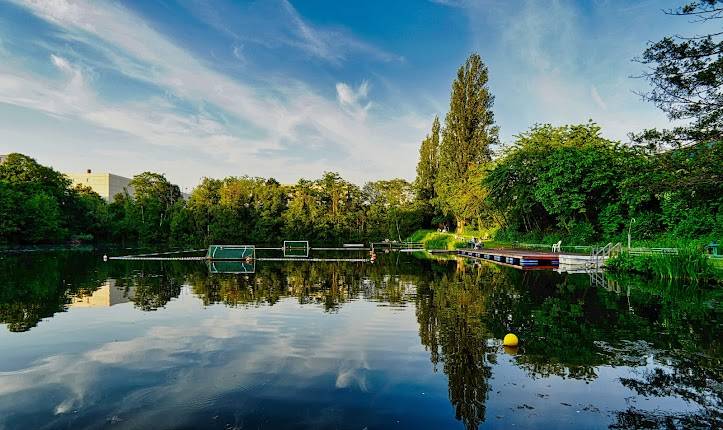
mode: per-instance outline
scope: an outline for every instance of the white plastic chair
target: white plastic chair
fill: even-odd
[[[561,245],[562,241],[561,240],[556,243],[552,245],[552,250],[553,254],[555,252],[560,253],[561,251]]]

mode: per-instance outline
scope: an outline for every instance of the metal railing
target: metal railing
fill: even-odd
[[[590,262],[591,266],[598,270],[602,267],[607,259],[611,256],[620,254],[622,251],[622,244],[618,242],[619,243],[614,244],[609,242],[604,246],[600,248],[593,248],[591,251],[591,260]]]
[[[374,249],[404,250],[423,250],[425,245],[421,242],[401,241],[386,241],[384,242],[377,242],[371,243],[371,248]]]
[[[549,251],[553,244],[527,243],[513,242],[512,245],[513,247],[523,249],[544,250]],[[560,247],[561,251],[566,251],[585,254],[589,253],[593,250],[594,246],[570,245],[566,245],[562,244]]]
[[[642,255],[665,254],[669,254],[678,255],[678,248],[647,248],[639,247],[637,248],[631,248],[627,249],[627,253],[631,255]]]

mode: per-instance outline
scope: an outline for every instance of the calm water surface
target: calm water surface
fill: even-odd
[[[0,429],[231,429],[322,428],[363,429],[408,428],[454,429],[497,428],[720,428],[723,418],[722,315],[720,292],[682,285],[553,273],[529,272],[457,260],[434,262],[396,254],[385,255],[374,265],[356,263],[258,262],[255,275],[211,273],[203,262],[102,262],[98,252],[0,253]],[[499,341],[509,330],[521,335],[521,348],[505,351]]]

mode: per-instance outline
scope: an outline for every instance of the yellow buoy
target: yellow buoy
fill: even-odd
[[[515,334],[509,333],[504,337],[503,341],[503,345],[509,347],[514,347],[518,346],[518,338]]]

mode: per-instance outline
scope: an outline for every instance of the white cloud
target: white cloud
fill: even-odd
[[[69,72],[73,71],[68,61],[61,57],[54,55],[56,54],[51,54],[51,60],[54,65],[59,69],[62,71]]]
[[[230,114],[230,123],[223,123],[201,112],[194,114],[181,113],[168,99],[154,98],[128,103],[110,103],[93,94],[82,69],[59,55],[52,55],[51,62],[67,76],[64,86],[37,77],[25,77],[22,71],[8,70],[0,78],[0,87],[13,89],[1,92],[0,101],[41,110],[51,115],[74,116],[97,126],[114,130],[140,139],[148,144],[193,149],[214,157],[220,164],[187,178],[188,172],[178,168],[170,178],[185,185],[195,184],[197,176],[246,173],[263,176],[275,176],[283,180],[295,180],[299,175],[314,176],[332,168],[355,181],[370,179],[376,175],[413,176],[413,161],[406,150],[414,152],[418,139],[424,132],[416,123],[393,117],[364,122],[372,102],[367,101],[369,85],[365,80],[356,90],[343,83],[337,86],[338,100],[329,100],[304,83],[289,77],[268,76],[256,77],[262,85],[250,85],[215,70],[175,44],[117,3],[55,0],[51,1],[29,0],[20,3],[40,17],[61,27],[67,38],[87,44],[105,53],[116,71],[163,89],[174,98],[198,106],[207,104]],[[289,141],[303,146],[305,137],[299,134],[300,127],[314,129],[328,142],[338,145],[348,158],[334,161],[333,167],[322,157],[291,167],[283,152]],[[295,16],[295,30],[307,48],[321,56],[341,58],[329,43],[331,36],[307,26],[298,16],[290,4],[286,3],[289,15]],[[233,128],[240,121],[258,131],[252,136],[240,135]],[[265,158],[259,151],[276,151],[276,158]],[[67,97],[64,92],[84,97]]]
[[[359,120],[365,120],[367,112],[372,107],[372,102],[368,101],[369,83],[365,79],[356,90],[352,87],[345,83],[337,83],[336,86],[337,98],[343,109],[351,114]]]

